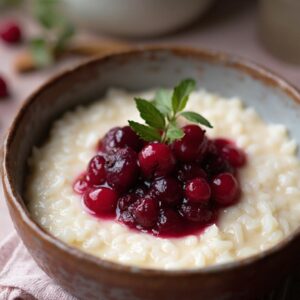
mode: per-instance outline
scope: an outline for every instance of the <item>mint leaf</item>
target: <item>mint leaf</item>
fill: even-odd
[[[65,24],[62,28],[58,35],[57,40],[55,46],[55,52],[58,53],[64,50],[69,41],[73,36],[75,32],[74,27],[70,24]]]
[[[160,89],[156,92],[155,97],[155,98],[153,102],[156,107],[161,111],[161,113],[167,116],[171,113],[172,107],[172,91],[170,90],[164,89]]]
[[[140,116],[144,119],[146,123],[152,127],[160,129],[163,129],[165,125],[165,119],[163,115],[153,104],[146,100],[139,98],[135,98],[136,106],[140,113]]]
[[[131,120],[128,121],[128,122],[130,126],[143,140],[150,141],[160,141],[161,137],[161,136],[158,130],[155,128],[145,125],[139,123]]]
[[[193,79],[187,79],[182,81],[175,87],[172,98],[172,104],[173,112],[176,113],[183,110],[185,107],[187,103],[188,99],[190,93],[195,89],[196,83]]]
[[[34,60],[37,65],[37,66],[42,67],[49,66],[54,60],[53,53],[50,48],[46,41],[42,38],[35,38],[30,41],[29,46]]]
[[[166,133],[166,137],[169,143],[171,143],[175,140],[180,139],[184,136],[184,133],[182,129],[177,127],[176,123],[171,122],[169,125],[169,127]]]
[[[180,115],[184,117],[188,120],[195,123],[198,123],[210,128],[214,128],[213,127],[209,121],[201,115],[195,112],[187,111],[183,112]]]

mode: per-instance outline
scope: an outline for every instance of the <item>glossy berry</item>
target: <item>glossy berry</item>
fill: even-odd
[[[93,157],[89,163],[87,171],[87,178],[88,182],[92,185],[99,185],[105,182],[106,178],[105,164],[105,160],[103,156],[99,155],[97,155]]]
[[[212,141],[212,142],[216,147],[218,150],[222,150],[225,146],[228,146],[233,144],[233,142],[227,139],[221,138],[217,138]]]
[[[81,194],[83,194],[89,187],[88,181],[86,177],[86,176],[85,172],[84,174],[80,175],[76,180],[73,185],[73,189],[76,193]]]
[[[225,206],[234,204],[237,200],[239,195],[239,186],[238,182],[234,176],[230,173],[222,173],[217,176],[214,179],[211,186],[212,188],[213,197],[218,204]]]
[[[161,209],[159,217],[158,226],[158,231],[160,235],[165,236],[175,236],[182,231],[183,227],[183,220],[181,216],[174,210],[169,208],[163,208],[165,209]]]
[[[127,190],[135,184],[139,174],[139,169],[137,163],[137,155],[135,151],[128,147],[124,148],[116,148],[112,150],[107,154],[106,159],[106,175],[107,183],[118,191],[123,192]]]
[[[138,158],[140,167],[143,174],[146,178],[150,178],[154,177],[165,176],[173,171],[175,166],[175,159],[170,148],[166,144],[160,143],[150,143],[144,147],[139,154]]]
[[[187,198],[189,203],[207,203],[209,200],[211,196],[211,189],[207,181],[203,178],[194,178],[186,183],[185,192],[185,194]]]
[[[149,228],[153,227],[156,223],[158,219],[159,213],[159,209],[158,204],[156,200],[152,198],[144,197],[140,202],[135,208],[133,212],[134,218],[137,224],[145,228]]]
[[[136,152],[140,151],[143,146],[143,142],[138,136],[131,128],[130,126],[126,126],[122,127],[117,127],[113,128],[110,130],[108,132],[100,142],[98,146],[98,150],[107,151],[111,149],[118,148],[130,147],[131,148]]]
[[[135,195],[131,194],[127,194],[123,196],[118,199],[118,207],[120,211],[124,211],[128,209],[130,205],[134,203],[137,200]]]
[[[8,96],[8,90],[7,85],[4,79],[0,76],[0,98],[4,98]]]
[[[213,216],[212,212],[207,206],[199,204],[192,204],[185,202],[181,204],[180,211],[180,212],[183,217],[189,221],[193,222],[197,222],[203,224],[210,222]]]
[[[194,163],[186,163],[182,165],[181,165],[178,171],[177,175],[179,180],[183,181],[187,181],[197,177],[200,177],[207,178],[207,174],[205,172],[198,164]]]
[[[174,205],[178,204],[182,197],[182,189],[181,185],[179,181],[171,177],[164,177],[156,180],[152,183],[152,188],[153,192],[157,195],[157,197],[163,204],[168,205]]]
[[[246,156],[244,152],[236,147],[232,145],[227,145],[222,148],[221,153],[222,157],[224,157],[230,164],[232,166],[236,168],[238,168],[244,166],[246,162]]]
[[[204,139],[204,135],[205,131],[202,130],[199,126],[195,125],[188,125],[182,128],[185,134],[183,138],[172,143],[172,148],[174,153],[177,159],[183,162],[192,162],[201,159],[205,151],[206,145],[206,140]]]
[[[116,192],[110,188],[106,187],[102,187],[92,190],[88,190],[84,195],[84,203],[89,210],[93,213],[100,216],[109,216],[114,215],[117,204],[118,197]]]
[[[14,22],[5,22],[7,23],[1,24],[0,31],[0,36],[2,40],[8,44],[15,44],[20,42],[22,38],[22,35],[21,30],[18,24]]]

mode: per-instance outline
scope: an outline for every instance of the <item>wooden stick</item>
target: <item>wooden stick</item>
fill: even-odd
[[[124,43],[108,42],[104,42],[94,41],[92,42],[87,41],[83,42],[79,42],[70,44],[69,46],[60,56],[70,55],[75,54],[75,55],[90,56],[106,55],[106,54],[118,52],[127,50],[131,48],[130,46]],[[19,73],[24,73],[32,71],[39,69],[38,68],[32,55],[29,51],[24,51],[17,56],[15,60],[14,65],[15,70]]]

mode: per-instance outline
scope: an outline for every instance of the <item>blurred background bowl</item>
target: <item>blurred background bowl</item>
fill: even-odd
[[[178,0],[84,0],[63,0],[63,8],[66,15],[70,20],[86,28],[120,36],[135,37],[142,37],[160,35],[177,29],[191,22],[205,12],[214,0],[190,0],[186,1]]]

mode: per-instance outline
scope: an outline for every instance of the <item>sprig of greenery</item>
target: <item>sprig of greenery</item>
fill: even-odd
[[[40,67],[45,67],[51,65],[55,61],[56,57],[64,51],[69,42],[73,36],[75,31],[74,28],[65,18],[60,12],[59,5],[61,5],[60,1],[56,0],[36,0],[34,8],[34,16],[37,21],[40,25],[42,29],[42,35],[33,39],[29,43],[29,48],[37,66]]]
[[[159,141],[165,143],[171,143],[175,140],[180,139],[184,136],[183,130],[178,126],[177,121],[178,117],[181,116],[190,121],[196,123],[212,128],[212,126],[208,120],[198,113],[189,111],[183,111],[187,104],[190,94],[195,88],[196,84],[193,79],[187,79],[182,81],[175,87],[173,91],[164,89],[158,90],[153,101],[148,101],[141,98],[135,98],[136,105],[142,119],[145,121],[146,125],[130,120],[129,119],[129,124],[134,131],[143,139],[147,141]]]

